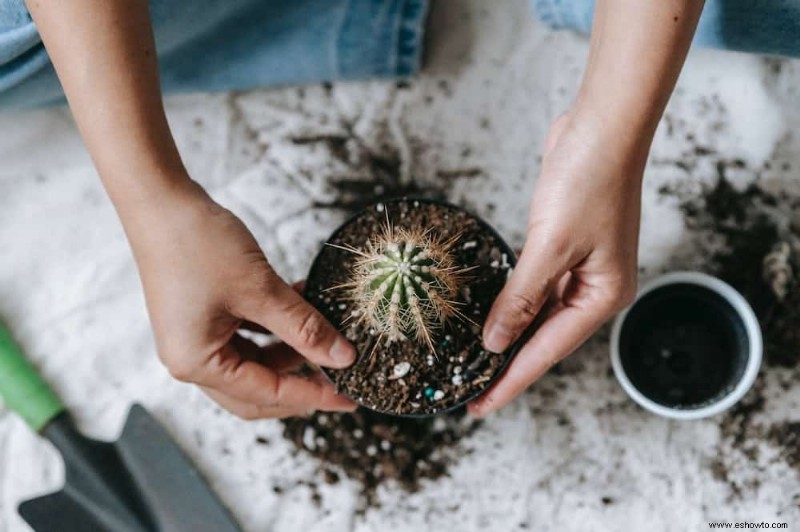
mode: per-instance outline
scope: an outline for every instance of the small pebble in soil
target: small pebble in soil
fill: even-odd
[[[451,381],[453,385],[458,386],[462,384],[463,382],[463,378],[460,374],[456,374],[452,376]]]
[[[315,447],[314,436],[314,432],[311,427],[307,427],[303,435],[303,446],[312,451]]]
[[[432,397],[434,401],[438,401],[444,398],[445,393],[441,390],[436,390],[433,394],[433,396]]]
[[[393,367],[391,379],[399,379],[407,375],[411,369],[411,366],[409,362],[404,361],[397,364]]]

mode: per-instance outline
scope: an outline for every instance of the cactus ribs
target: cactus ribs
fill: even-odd
[[[365,327],[377,336],[372,352],[385,341],[386,346],[397,341],[421,341],[434,354],[433,333],[446,325],[449,319],[470,320],[458,310],[459,302],[454,300],[467,279],[465,275],[470,269],[455,264],[451,252],[461,235],[457,234],[447,240],[431,235],[431,228],[425,230],[419,227],[395,229],[387,214],[387,221],[381,234],[369,241],[365,249],[346,246],[342,248],[357,256],[350,282],[330,290],[335,291],[345,289],[352,308],[351,317],[358,321],[358,327]]]

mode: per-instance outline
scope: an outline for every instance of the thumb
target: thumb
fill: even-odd
[[[252,294],[259,300],[251,303],[245,310],[245,317],[270,331],[304,357],[314,363],[323,367],[342,368],[351,365],[356,359],[356,349],[323,316],[294,289],[273,274],[265,290],[260,293],[256,292]]]
[[[492,306],[484,327],[484,347],[491,352],[503,352],[524,333],[537,316],[560,279],[568,268],[563,255],[548,252],[534,245],[530,235],[516,266],[510,278]]]

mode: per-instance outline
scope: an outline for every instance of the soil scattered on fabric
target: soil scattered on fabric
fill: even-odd
[[[339,328],[356,347],[359,357],[355,364],[343,370],[326,370],[340,391],[360,404],[376,411],[400,415],[430,415],[461,404],[482,392],[503,369],[511,355],[491,353],[482,348],[481,328],[496,297],[504,285],[515,261],[513,253],[497,235],[478,219],[464,211],[447,205],[413,200],[398,200],[368,208],[341,228],[321,251],[307,279],[306,296],[328,320]],[[346,290],[331,290],[349,282],[359,256],[345,248],[362,248],[363,244],[383,232],[388,219],[396,229],[434,228],[436,235],[444,241],[456,239],[450,252],[458,268],[471,268],[455,299],[463,318],[453,317],[442,327],[430,331],[434,351],[414,338],[387,343],[360,321],[351,318],[362,310],[348,296]]]
[[[295,136],[289,140],[294,144],[300,146],[324,145],[333,160],[348,169],[343,175],[331,178],[330,183],[335,192],[333,201],[316,202],[313,207],[343,211],[350,216],[377,202],[382,202],[404,197],[413,197],[434,200],[445,200],[451,187],[459,180],[486,177],[482,168],[469,165],[463,168],[438,169],[435,173],[436,179],[422,183],[413,176],[403,176],[401,157],[390,138],[378,138],[368,143],[348,126],[345,133]],[[412,138],[408,140],[410,148],[421,151],[425,144]],[[469,155],[468,149],[463,155]]]
[[[423,481],[437,479],[445,475],[449,464],[469,451],[457,445],[461,439],[471,435],[482,423],[469,417],[462,411],[430,418],[411,419],[379,414],[363,408],[353,413],[315,413],[307,418],[292,418],[283,420],[285,437],[296,445],[298,452],[306,452],[319,459],[323,480],[330,484],[339,483],[341,474],[360,482],[364,508],[375,505],[377,487],[391,480],[407,491],[413,492],[419,489]]]
[[[766,360],[768,364],[792,368],[797,366],[800,361],[800,198],[792,199],[788,195],[768,192],[755,183],[740,191],[736,190],[725,177],[726,163],[717,164],[718,178],[715,186],[707,188],[701,196],[685,198],[680,203],[688,228],[700,233],[702,239],[709,234],[722,238],[721,248],[704,250],[710,253],[707,269],[739,290],[752,306],[760,322],[764,336]],[[668,187],[663,187],[662,194],[675,193]],[[786,216],[790,212],[794,212],[795,221]]]
[[[660,193],[678,197],[687,227],[695,234],[699,251],[709,258],[705,266],[708,272],[721,278],[739,290],[750,303],[760,322],[764,340],[765,369],[796,375],[800,369],[800,198],[783,191],[775,192],[765,189],[756,178],[744,189],[735,188],[727,178],[728,171],[747,171],[746,163],[739,160],[717,160],[716,165],[717,178],[715,185],[705,187],[700,195],[670,186],[662,187]],[[759,472],[765,470],[762,462],[772,459],[783,462],[800,476],[800,423],[793,420],[765,423],[759,419],[768,406],[763,375],[748,394],[723,417],[720,426],[720,442],[717,455],[709,465],[712,476],[729,487],[731,498],[742,499],[748,491],[757,491],[762,482],[767,481]],[[761,446],[765,441],[777,451],[777,456],[772,458],[762,457]],[[691,173],[698,164],[691,160],[683,166]],[[712,151],[703,151],[698,157],[714,156]]]
[[[382,415],[362,408],[352,414],[332,414],[316,413],[307,418],[283,419],[285,437],[294,443],[300,452],[308,452],[319,460],[322,478],[329,483],[336,483],[342,475],[360,482],[366,506],[375,505],[375,491],[378,485],[391,481],[407,491],[417,491],[422,481],[436,479],[445,474],[449,464],[468,451],[458,441],[475,431],[480,423],[465,416],[463,412],[442,414],[430,419],[406,419]],[[329,154],[332,161],[342,165],[345,170],[339,175],[328,180],[334,192],[332,200],[315,202],[314,208],[335,210],[351,216],[377,202],[387,202],[403,196],[445,201],[452,187],[460,180],[486,177],[484,170],[473,165],[436,170],[435,179],[422,181],[415,176],[404,176],[400,151],[395,140],[380,129],[372,131],[369,139],[362,138],[352,125],[346,125],[342,134],[306,135],[290,139],[294,144],[311,148],[322,146]],[[427,149],[428,142],[408,138],[409,146],[414,153]],[[391,433],[393,437],[391,450],[387,453],[381,446],[383,439],[373,434]],[[315,443],[312,450],[296,438],[298,434],[314,436]],[[467,149],[461,156],[466,157],[471,154]]]
[[[781,450],[781,458],[785,460],[788,465],[798,471],[800,471],[800,422],[789,422],[782,424],[778,424],[771,426],[768,432],[769,441],[772,445]]]

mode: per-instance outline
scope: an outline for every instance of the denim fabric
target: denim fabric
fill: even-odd
[[[800,57],[800,0],[707,0],[693,41],[694,45],[764,54]],[[595,0],[532,0],[536,13],[543,22],[552,29],[568,29],[586,33],[590,32]]]
[[[334,80],[408,76],[419,70],[428,0],[150,0],[150,7],[159,58],[162,89],[167,92],[217,91]],[[22,0],[0,0],[0,107],[30,107],[63,102],[62,90],[39,36]]]

